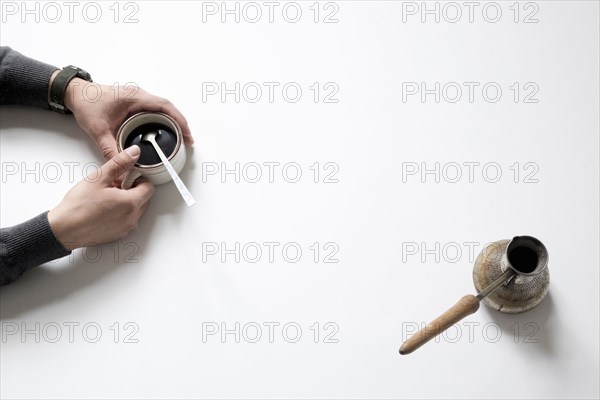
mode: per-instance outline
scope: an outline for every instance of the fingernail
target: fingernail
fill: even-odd
[[[134,145],[129,147],[124,151],[127,153],[127,154],[133,157],[137,157],[140,153],[140,149],[138,145]]]

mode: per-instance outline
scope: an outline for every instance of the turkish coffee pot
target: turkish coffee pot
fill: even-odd
[[[487,245],[478,256],[475,262],[473,270],[473,280],[477,295],[465,295],[453,306],[403,343],[399,351],[402,355],[411,353],[459,321],[478,310],[481,300],[492,308],[505,313],[519,313],[527,311],[538,305],[548,293],[549,284],[548,255],[546,247],[536,238],[529,236],[517,236],[510,240],[501,240]]]

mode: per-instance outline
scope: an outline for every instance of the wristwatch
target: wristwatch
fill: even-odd
[[[72,112],[64,105],[64,98],[67,87],[70,81],[76,77],[80,78],[89,82],[93,82],[90,74],[84,70],[74,66],[70,65],[65,67],[57,74],[52,83],[49,92],[49,105],[51,110],[63,114],[68,114]]]

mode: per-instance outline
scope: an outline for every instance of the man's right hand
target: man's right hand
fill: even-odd
[[[128,190],[119,189],[118,183],[126,170],[133,167],[140,155],[140,150],[138,146],[132,146],[114,157],[100,168],[97,172],[97,176],[87,178],[80,182],[69,191],[59,205],[48,213],[48,221],[55,236],[64,247],[69,250],[81,247],[110,242],[125,237],[137,224],[139,219],[146,209],[154,191],[154,187],[150,182],[140,179],[134,187]]]

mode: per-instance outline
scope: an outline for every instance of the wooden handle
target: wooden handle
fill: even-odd
[[[479,307],[479,301],[475,295],[465,295],[453,306],[429,324],[423,329],[412,336],[402,344],[399,351],[401,355],[410,354],[433,338],[441,333],[465,317],[477,311]]]

